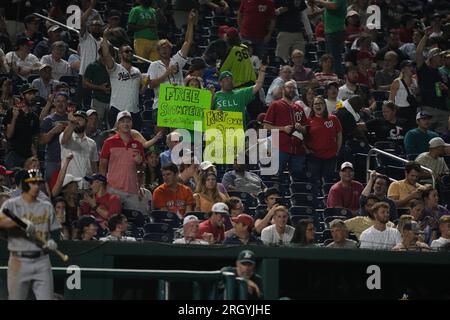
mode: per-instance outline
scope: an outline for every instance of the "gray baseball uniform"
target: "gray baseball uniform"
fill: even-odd
[[[26,238],[25,232],[18,228],[8,230],[8,249],[11,252],[8,265],[8,291],[10,300],[27,300],[30,284],[37,300],[48,300],[53,299],[53,278],[49,256],[45,254],[32,258],[20,256],[22,254],[37,254],[42,253],[42,249]],[[50,238],[50,231],[61,229],[61,226],[56,218],[54,208],[49,202],[43,201],[38,199],[32,203],[26,203],[21,196],[6,201],[0,210],[1,213],[5,207],[20,218],[24,218],[32,221],[36,229],[36,234],[46,241]],[[4,215],[0,213],[0,218],[4,218]]]

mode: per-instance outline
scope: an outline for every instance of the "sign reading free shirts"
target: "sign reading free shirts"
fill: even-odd
[[[161,84],[158,102],[157,126],[162,127],[168,127],[182,129],[194,130],[194,122],[199,120],[202,124],[204,112],[211,109],[212,94],[210,90],[167,84]]]

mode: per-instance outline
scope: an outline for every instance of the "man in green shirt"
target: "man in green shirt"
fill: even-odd
[[[325,8],[324,15],[325,36],[326,52],[332,55],[334,60],[333,66],[334,68],[334,72],[341,78],[343,77],[342,56],[344,47],[345,33],[345,20],[347,12],[347,4],[346,0],[316,0],[315,3]]]
[[[131,9],[128,19],[128,29],[134,32],[134,48],[137,55],[152,61],[158,60],[156,45],[158,41],[157,23],[157,12],[151,5],[153,0],[141,0],[141,5]]]
[[[420,154],[424,152],[428,151],[429,145],[429,141],[439,135],[435,132],[428,130],[430,126],[431,122],[432,115],[424,111],[417,112],[416,119],[418,127],[407,132],[404,139],[405,151],[407,155],[414,154]]]
[[[229,71],[225,71],[220,74],[219,79],[221,90],[215,94],[213,102],[213,109],[231,112],[241,112],[245,115],[246,106],[254,99],[254,95],[259,92],[264,82],[266,66],[262,65],[260,69],[256,83],[254,86],[237,89],[233,89],[233,74]]]
[[[94,109],[97,113],[98,119],[100,126],[104,126],[104,119],[107,119],[107,113],[109,109],[110,100],[111,94],[111,89],[110,78],[108,73],[106,67],[103,57],[100,50],[100,58],[87,66],[85,73],[82,78],[83,83],[83,87],[88,90],[92,91],[91,109]],[[111,46],[110,54],[114,54],[114,50]]]

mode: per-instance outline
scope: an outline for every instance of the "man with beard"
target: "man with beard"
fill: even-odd
[[[98,154],[95,141],[86,136],[87,115],[86,112],[80,110],[73,113],[68,114],[69,123],[64,132],[60,134],[59,139],[61,146],[61,159],[65,159],[69,154],[73,154],[73,159],[69,164],[66,173],[78,177],[88,176],[97,171]],[[82,179],[79,183],[79,189],[89,189],[89,183]]]
[[[118,114],[123,111],[127,111],[131,113],[133,125],[134,129],[140,131],[142,120],[139,111],[139,95],[141,83],[141,73],[139,69],[132,66],[133,50],[129,45],[125,44],[119,48],[120,64],[115,62],[111,54],[110,45],[106,38],[104,37],[101,43],[102,57],[109,75],[111,86],[110,108],[108,118],[109,124],[111,128],[114,127]]]
[[[398,244],[401,243],[402,239],[400,233],[397,229],[385,226],[389,221],[389,205],[384,202],[379,202],[374,205],[372,209],[373,215],[375,219],[375,224],[361,233],[360,240],[360,249],[383,250],[389,250]]]
[[[32,102],[35,97],[37,90],[28,84],[23,86],[21,91],[23,99],[12,108],[7,111],[3,124],[6,126],[6,137],[8,140],[8,147],[9,151],[5,159],[5,165],[10,168],[23,166],[25,160],[31,156],[37,154],[37,140],[39,133],[39,117],[32,111],[31,106]]]
[[[281,176],[287,164],[289,164],[289,170],[292,176],[299,176],[302,172],[305,161],[305,151],[303,143],[303,135],[306,131],[307,118],[302,107],[292,102],[297,91],[297,85],[295,80],[290,80],[284,84],[283,91],[283,98],[275,101],[270,105],[264,120],[264,128],[270,130],[276,129],[280,130],[279,141],[279,164],[278,175]]]

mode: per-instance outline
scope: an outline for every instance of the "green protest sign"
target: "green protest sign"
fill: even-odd
[[[210,110],[211,106],[212,93],[209,90],[168,84],[161,84],[158,102],[157,127],[169,127],[183,129],[194,130],[194,121],[200,121],[203,123],[204,110]]]
[[[205,111],[204,121],[205,137],[206,145],[204,155],[204,159],[215,163],[223,164],[225,163],[232,164],[238,152],[243,151],[245,144],[245,136],[243,124],[243,112],[226,112],[211,110]]]

